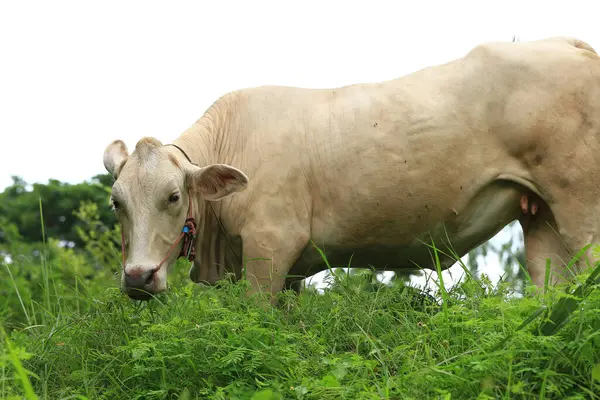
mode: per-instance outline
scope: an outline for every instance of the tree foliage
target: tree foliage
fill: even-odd
[[[59,240],[73,243],[78,247],[84,245],[77,230],[83,228],[82,223],[75,214],[82,204],[88,202],[97,204],[100,221],[106,226],[114,226],[116,219],[109,207],[108,198],[112,177],[107,174],[94,176],[90,181],[75,184],[71,184],[52,179],[45,184],[37,183],[29,185],[19,177],[13,177],[13,183],[0,194],[0,243],[8,243],[8,235],[18,234],[23,241],[30,242],[42,242],[40,203],[42,207],[45,235]]]

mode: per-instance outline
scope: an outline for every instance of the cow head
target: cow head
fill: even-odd
[[[172,147],[163,146],[158,140],[151,138],[141,138],[131,156],[122,140],[117,140],[108,145],[104,153],[103,160],[105,167],[116,179],[112,188],[111,203],[122,230],[125,251],[124,262],[121,278],[121,289],[131,298],[140,300],[149,298],[153,295],[167,289],[167,268],[177,260],[182,244],[172,247],[179,237],[187,217],[190,203],[192,206],[191,212],[198,222],[198,202],[220,200],[246,188],[249,180],[245,174],[233,167],[221,164],[216,164],[199,167],[187,161],[182,154],[175,156]]]

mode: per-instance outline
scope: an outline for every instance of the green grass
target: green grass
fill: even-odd
[[[405,285],[367,289],[361,277],[341,275],[330,289],[321,295],[311,291],[302,294],[282,293],[279,307],[263,309],[254,301],[243,297],[244,282],[232,284],[224,280],[218,288],[204,289],[181,285],[152,302],[139,304],[128,300],[115,288],[108,288],[93,298],[55,317],[52,324],[13,329],[10,335],[12,346],[3,349],[1,398],[26,394],[30,399],[34,390],[40,398],[139,399],[212,398],[216,399],[251,398],[327,399],[522,398],[597,398],[600,391],[600,291],[596,290],[581,302],[571,318],[556,334],[549,336],[537,332],[544,313],[528,321],[529,317],[543,305],[550,307],[559,302],[560,292],[550,290],[550,294],[511,298],[501,289],[495,293],[471,280],[446,294],[446,310],[434,303],[429,303]],[[23,368],[30,371],[30,386]]]
[[[50,238],[42,247],[46,250],[36,256],[29,245],[19,244],[20,254],[12,265],[3,267],[6,278],[0,282],[0,321],[3,327],[0,351],[0,398],[22,399],[312,399],[600,399],[600,267],[578,278],[579,284],[536,291],[528,285],[522,297],[513,296],[508,282],[494,287],[487,281],[470,277],[449,291],[439,282],[433,299],[399,281],[391,285],[374,284],[371,274],[349,274],[337,269],[331,286],[322,293],[309,289],[298,296],[291,292],[280,293],[278,307],[260,307],[258,299],[243,297],[247,282],[222,281],[214,289],[196,286],[187,281],[187,265],[181,261],[171,272],[171,291],[145,303],[133,302],[118,291],[117,260],[111,269],[102,264],[118,257],[118,250],[107,244],[107,237],[90,238],[87,253],[61,248]]]

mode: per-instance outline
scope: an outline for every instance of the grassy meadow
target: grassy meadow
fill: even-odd
[[[207,288],[194,285],[187,278],[188,264],[181,259],[170,272],[170,291],[149,302],[132,302],[117,289],[120,260],[118,227],[106,227],[99,219],[99,206],[89,202],[76,211],[83,248],[62,247],[57,239],[45,236],[42,206],[38,218],[43,241],[29,244],[14,227],[5,226],[1,250],[7,255],[0,284],[0,337],[0,399],[476,399],[600,399],[600,267],[578,278],[577,284],[537,291],[526,282],[521,296],[515,296],[513,281],[492,285],[487,279],[474,279],[465,267],[466,279],[448,291],[434,281],[432,293],[422,293],[400,280],[381,285],[370,271],[351,274],[338,269],[323,293],[307,287],[299,296],[292,292],[280,293],[278,307],[261,308],[256,298],[243,297],[246,282],[221,281],[217,287]]]

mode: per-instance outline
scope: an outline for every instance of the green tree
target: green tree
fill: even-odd
[[[113,226],[116,221],[114,215],[109,207],[108,199],[112,177],[105,175],[97,175],[88,182],[70,184],[51,179],[45,184],[36,183],[30,186],[19,177],[13,177],[13,183],[0,194],[0,242],[6,242],[6,230],[10,227],[16,227],[23,240],[31,242],[41,242],[42,234],[40,214],[40,199],[43,209],[44,228],[47,237],[52,237],[62,241],[71,242],[81,247],[83,243],[77,231],[78,226],[83,227],[81,221],[76,217],[75,213],[84,202],[91,202],[97,204],[100,221],[106,226]]]

